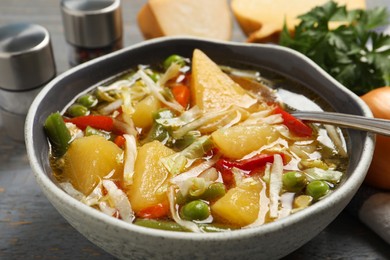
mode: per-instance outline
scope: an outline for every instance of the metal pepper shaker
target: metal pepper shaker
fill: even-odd
[[[65,37],[68,44],[69,64],[74,66],[97,57],[110,53],[123,47],[123,37],[121,5],[120,0],[61,0],[61,8]]]
[[[20,141],[24,140],[24,122],[29,108],[34,98],[44,85],[56,76],[56,70],[49,32],[43,27],[37,24],[23,23],[16,23],[7,25],[0,27],[0,115],[2,119],[2,124],[6,132],[12,139]]]

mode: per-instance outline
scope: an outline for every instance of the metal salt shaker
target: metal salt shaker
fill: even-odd
[[[56,76],[56,70],[49,32],[43,27],[37,24],[23,23],[16,23],[7,25],[0,27],[0,114],[2,121],[2,126],[7,134],[13,139],[19,141],[24,141],[24,123],[29,108],[32,102],[43,86]]]
[[[123,37],[121,5],[120,0],[61,0],[61,8],[65,37],[68,44],[69,62],[71,66],[74,66],[97,57],[110,53],[123,47]]]

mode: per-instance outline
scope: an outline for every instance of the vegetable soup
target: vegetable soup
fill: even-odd
[[[288,112],[292,109],[279,97],[277,89],[269,88],[274,79],[263,77],[258,71],[237,69],[218,65],[200,50],[195,49],[192,59],[173,54],[160,64],[140,65],[105,83],[94,87],[79,95],[62,113],[58,112],[49,115],[44,126],[51,148],[50,160],[54,174],[60,185],[68,194],[103,213],[130,223],[153,228],[177,231],[207,232],[224,231],[252,227],[275,221],[310,206],[331,193],[340,182],[348,164],[345,141],[340,131],[333,127],[302,122]],[[288,84],[287,80],[277,83],[281,86]]]

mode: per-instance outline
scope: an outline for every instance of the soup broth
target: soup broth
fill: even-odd
[[[258,226],[281,219],[306,208],[332,193],[343,177],[348,163],[345,141],[339,129],[318,124],[307,124],[292,116],[289,111],[307,106],[311,109],[322,109],[322,104],[313,102],[313,93],[299,95],[299,102],[294,102],[298,96],[298,84],[276,74],[251,68],[240,69],[217,65],[200,50],[195,50],[192,59],[172,54],[159,64],[140,65],[81,94],[61,113],[53,113],[47,119],[44,126],[51,148],[50,159],[53,172],[61,187],[73,197],[105,214],[133,224],[154,228],[178,231],[207,232],[224,231]]]

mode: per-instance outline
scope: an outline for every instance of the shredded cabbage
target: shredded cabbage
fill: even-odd
[[[127,88],[131,86],[135,81],[132,81],[124,79],[122,80],[120,80],[116,81],[105,87],[103,87],[100,89],[106,92],[111,90],[115,90]]]
[[[269,184],[270,180],[270,175],[271,171],[272,163],[266,163],[263,178],[262,176],[262,180],[266,183]]]
[[[345,145],[339,135],[338,132],[334,126],[328,125],[324,125],[325,129],[326,127],[327,133],[328,135],[333,142],[337,150],[341,156],[346,157],[347,157],[347,153],[346,150]]]
[[[151,94],[151,93],[147,86],[141,81],[137,81],[132,85],[130,89],[131,93],[132,100],[133,100],[136,102],[138,102],[145,98],[147,98],[145,97]]]
[[[137,136],[137,131],[135,127],[132,119],[131,116],[129,116],[125,114],[121,114],[120,117],[116,118],[114,118],[114,128],[125,134]]]
[[[126,141],[125,145],[124,162],[124,181],[125,185],[131,185],[133,182],[134,168],[135,162],[137,155],[137,148],[135,136],[126,134],[124,135],[123,135]]]
[[[295,193],[291,192],[286,192],[281,195],[281,210],[280,208],[278,219],[283,218],[288,216],[291,214],[293,207],[293,203],[295,195]]]
[[[249,112],[241,108],[237,107],[236,111],[233,107],[229,112],[229,113],[222,116],[222,118],[211,121],[211,123],[208,123],[204,125],[199,128],[199,131],[204,134],[211,133],[221,128],[221,129],[225,129],[237,124],[243,120],[244,118],[248,117]]]
[[[172,136],[177,139],[178,139],[184,136],[184,135],[190,131],[198,129],[202,127],[203,126],[205,126],[211,122],[218,121],[219,125],[217,127],[231,126],[237,123],[241,120],[241,115],[238,116],[239,120],[237,120],[237,116],[236,115],[238,107],[232,106],[234,107],[229,108],[219,111],[212,112],[207,114],[203,114],[202,117],[198,118],[197,119],[192,121],[178,129],[174,131],[173,130]],[[230,114],[234,115],[233,119],[228,122],[226,122],[223,120],[217,121],[222,117]]]
[[[132,103],[132,97],[131,92],[129,88],[125,88],[127,89],[122,89],[121,93],[121,97],[123,101],[122,108],[123,113],[127,114],[128,115],[132,115],[135,111],[135,109]]]
[[[118,211],[120,215],[120,216],[125,222],[132,223],[135,218],[135,216],[130,203],[127,196],[122,190],[118,188],[114,182],[109,180],[104,180],[103,179],[102,184],[107,191],[109,193],[107,194],[109,202],[113,204],[113,205]]]
[[[183,150],[179,152],[169,156],[160,159],[163,164],[171,174],[176,175],[180,173],[187,168],[190,167],[195,160],[201,158],[212,148],[212,144],[209,136],[202,136],[197,140],[193,142],[193,143]]]
[[[234,182],[237,185],[235,186],[240,186],[240,185],[243,181],[244,179],[242,171],[240,169],[233,167],[231,170],[233,174]]]
[[[107,86],[103,87],[99,87],[100,90],[104,91],[117,90],[125,87],[129,87],[133,85],[140,77],[137,73],[134,73],[126,79],[118,80],[114,82]]]
[[[248,159],[253,157],[256,155],[260,154],[264,151],[272,151],[270,150],[277,152],[286,152],[287,148],[288,150],[289,145],[287,141],[281,138],[278,138],[278,139],[271,143],[267,145],[265,145],[258,149],[244,156],[242,159]]]
[[[282,124],[279,124],[274,126],[277,131],[284,137],[290,140],[294,141],[298,141],[308,139],[305,137],[300,137],[296,135],[293,135],[288,128],[288,127]]]
[[[250,114],[248,118],[240,124],[243,125],[253,125],[270,124],[268,125],[274,124],[278,124],[283,123],[283,119],[281,115],[282,114],[271,114],[272,110],[264,110]]]
[[[167,118],[162,118],[156,119],[156,122],[166,127],[168,127],[177,128],[187,124],[197,119],[202,116],[202,112],[198,106],[195,106],[190,109],[186,111],[183,112],[179,117]]]
[[[189,178],[198,176],[203,172],[212,167],[217,161],[220,157],[220,155],[217,155],[212,158],[212,159],[204,161],[204,162],[199,164],[199,165],[192,167],[191,169],[176,176],[171,179],[170,182],[174,184],[177,184],[184,181]]]
[[[117,211],[115,208],[111,207],[107,201],[102,201],[98,203],[99,209],[105,214],[109,216],[116,216],[114,215],[118,212]]]
[[[205,181],[216,182],[214,181],[223,182],[222,177],[217,170],[213,167],[211,167],[200,174],[199,177],[203,178]]]
[[[182,182],[177,184],[182,195],[185,196],[188,194],[192,196],[198,196],[204,193],[207,188],[212,182],[210,181],[206,181],[204,178],[200,177],[191,177]]]
[[[72,197],[80,201],[84,196],[84,194],[74,188],[72,184],[68,182],[62,182],[58,184],[64,191]]]
[[[71,135],[71,140],[73,140],[84,136],[84,132],[80,129],[74,124],[69,122],[66,122],[65,124]]]
[[[122,103],[123,103],[122,99],[118,99],[112,102],[111,102],[105,106],[100,108],[98,110],[100,114],[104,115],[108,115],[112,113],[121,107]]]
[[[177,77],[180,73],[181,66],[178,63],[174,62],[173,62],[165,72],[159,80],[158,83],[162,86],[168,81],[173,78]]]
[[[270,199],[270,207],[269,214],[271,218],[277,218],[278,216],[279,203],[280,199],[280,195],[282,188],[283,184],[282,180],[283,168],[283,162],[282,158],[279,154],[275,154],[274,157],[274,161],[271,168],[270,177],[270,181],[269,185],[270,185],[269,191]]]
[[[342,172],[334,170],[325,170],[320,168],[314,167],[315,168],[311,168],[304,170],[304,171],[309,180],[320,180],[327,181],[332,183],[336,183],[340,182],[341,178],[343,174]]]
[[[100,180],[98,184],[88,196],[84,196],[81,200],[81,202],[89,206],[98,205],[99,203],[102,199],[104,197],[102,189],[102,181]]]
[[[181,112],[184,110],[182,106],[174,100],[170,101],[166,100],[166,98],[162,95],[163,89],[157,84],[141,69],[136,73],[138,73],[152,94],[159,100],[164,104],[170,108],[176,111]]]

